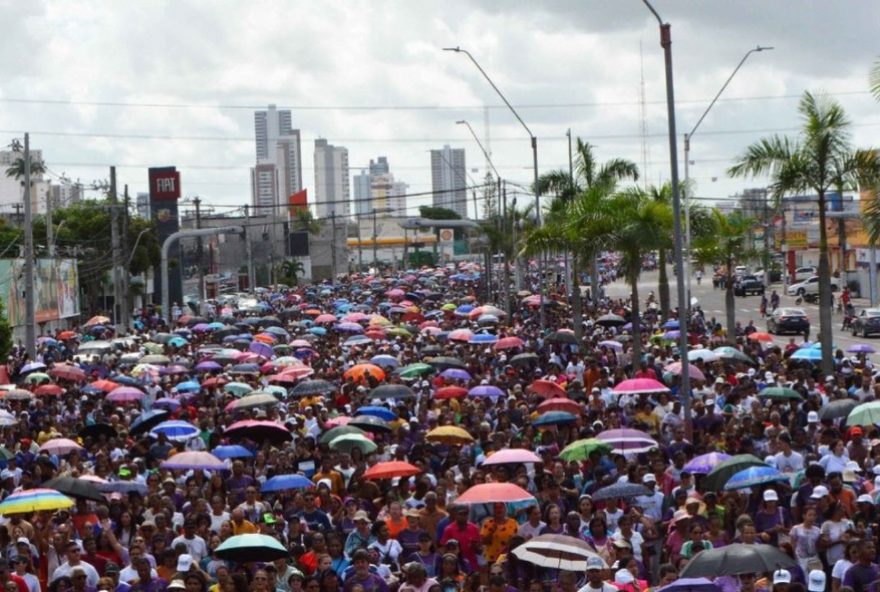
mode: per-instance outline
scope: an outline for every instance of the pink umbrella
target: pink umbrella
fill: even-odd
[[[84,448],[71,439],[63,438],[54,438],[44,443],[39,449],[40,452],[48,452],[52,454],[66,454],[75,451],[80,451]]]
[[[654,379],[648,378],[636,378],[624,380],[613,388],[613,392],[617,394],[631,394],[650,393],[669,392],[669,389],[662,383]]]
[[[402,289],[396,288],[388,290],[384,294],[390,298],[401,298],[405,296],[405,292]]]
[[[504,449],[490,455],[482,464],[482,466],[490,466],[507,464],[532,463],[541,463],[542,459],[532,451],[524,449]]]
[[[303,339],[296,339],[289,344],[290,346],[295,348],[304,347],[311,347],[312,343],[307,340]]]
[[[314,375],[314,369],[310,367],[306,366],[288,366],[282,370],[279,374],[287,376],[292,376],[298,379],[305,378]]]
[[[329,428],[336,427],[346,425],[354,418],[347,416],[339,416],[326,421],[326,427]]]
[[[160,464],[160,468],[175,470],[224,470],[228,469],[227,465],[223,461],[212,454],[207,452],[195,451],[187,451],[176,454]]]
[[[495,343],[494,348],[497,350],[503,350],[508,349],[519,348],[524,346],[524,342],[520,338],[515,336],[505,337],[500,339]]]
[[[596,438],[613,446],[612,454],[635,454],[646,452],[652,448],[658,447],[658,443],[646,433],[639,430],[631,429],[622,428],[607,430],[599,433]]]
[[[688,364],[689,368],[689,376],[693,379],[704,381],[706,380],[705,376],[699,368],[692,364]],[[682,368],[682,362],[674,362],[665,367],[664,371],[676,375],[680,375]]]
[[[252,352],[241,352],[235,356],[235,358],[237,363],[258,363],[264,360],[265,356]]]
[[[326,313],[318,316],[314,321],[316,324],[334,323],[337,321],[337,317],[332,314],[326,314]]]
[[[513,503],[528,501],[534,501],[535,499],[529,492],[514,484],[508,483],[484,483],[473,486],[467,490],[454,501],[459,504]]]
[[[360,312],[354,312],[348,314],[340,320],[344,322],[352,322],[356,323],[361,322],[370,318],[369,316],[364,313]]]
[[[450,341],[468,342],[470,341],[474,334],[470,330],[466,329],[459,329],[453,331],[449,333],[448,338]]]
[[[420,333],[427,335],[435,335],[442,332],[441,328],[434,326],[428,326],[421,329]]]
[[[139,402],[143,400],[146,394],[135,388],[129,387],[120,387],[113,390],[107,395],[106,400],[116,403],[128,403]]]

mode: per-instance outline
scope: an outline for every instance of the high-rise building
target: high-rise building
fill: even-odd
[[[372,175],[366,170],[361,170],[358,174],[353,176],[352,180],[354,201],[353,210],[355,216],[367,215],[371,213],[373,207],[371,189]]]
[[[386,156],[380,156],[375,160],[370,160],[368,169],[364,169],[357,175],[353,176],[354,192],[354,211],[356,216],[371,215],[374,209],[379,211],[378,216],[406,216],[406,195],[408,187],[406,183],[396,180],[390,169],[389,163]]]
[[[465,149],[453,149],[446,145],[440,150],[431,150],[431,162],[433,198],[432,202],[434,207],[442,207],[456,212],[463,218],[467,218],[467,188],[465,154]]]
[[[255,127],[256,166],[251,170],[252,202],[255,207],[280,213],[286,205],[288,196],[302,189],[303,185],[302,170],[301,140],[300,131],[292,128],[291,112],[287,110],[277,110],[275,105],[270,105],[266,111],[256,111],[254,115]]]
[[[315,144],[315,195],[316,213],[318,218],[324,218],[334,215],[338,217],[348,217],[351,211],[350,204],[350,184],[349,175],[348,152],[346,148],[329,145],[326,139],[316,139]]]
[[[390,170],[389,164],[386,156],[379,156],[376,161],[370,160],[369,167],[370,175],[375,176],[383,174],[388,174]]]

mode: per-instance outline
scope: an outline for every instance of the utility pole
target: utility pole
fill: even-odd
[[[357,237],[358,245],[358,273],[361,273],[363,270],[362,251],[363,249],[361,231],[361,220],[360,216],[356,216]]]
[[[255,289],[255,273],[253,265],[253,258],[250,237],[250,209],[249,205],[245,205],[244,208],[246,223],[244,229],[244,234],[246,250],[248,281],[248,291],[254,293]]]
[[[29,143],[29,133],[24,133],[24,180],[25,184],[24,197],[24,220],[25,244],[24,251],[25,297],[25,343],[28,356],[31,361],[36,360],[35,292],[34,271],[35,260],[34,255],[32,210],[31,197],[31,161]]]
[[[373,251],[373,265],[377,273],[379,266],[378,262],[377,249],[377,210],[374,206],[373,211]]]
[[[504,308],[508,322],[510,323],[512,313],[510,287],[511,282],[510,271],[510,262],[505,244],[506,242],[505,236],[508,230],[508,212],[507,201],[506,182],[502,182],[501,195],[501,200],[503,209],[502,224],[502,246],[504,259],[503,290],[503,294],[505,306]]]
[[[51,191],[48,191],[46,197],[46,213],[45,217],[46,223],[46,236],[47,250],[49,258],[54,258],[55,253],[53,232],[54,234],[52,215],[53,206],[52,202]]]
[[[131,323],[130,280],[130,272],[129,265],[125,264],[121,270],[121,282],[122,300],[121,304],[122,322],[126,332],[130,331],[131,327]],[[128,253],[128,246],[130,241],[128,240],[129,224],[129,212],[130,198],[127,183],[124,187],[124,199],[122,223],[122,239],[124,243],[123,255],[123,260],[130,261],[133,253]]]
[[[205,277],[203,265],[203,242],[200,235],[197,239],[197,252],[196,256],[197,262],[198,289],[200,304],[204,302],[206,297],[205,284]],[[199,196],[195,196],[193,202],[195,207],[196,229],[201,229],[200,205],[202,201]]]
[[[336,238],[336,219],[335,210],[333,210],[330,217],[331,221],[331,285],[335,285],[337,274]]]
[[[21,229],[23,223],[21,209],[22,211],[23,203],[16,203],[12,206],[16,213],[15,216],[16,223],[19,229]]]
[[[120,300],[119,269],[121,261],[121,248],[118,224],[118,207],[116,177],[116,171],[115,166],[110,166],[110,189],[111,239],[112,261],[112,271],[111,275],[113,286],[113,311],[112,318],[118,334],[120,321]]]

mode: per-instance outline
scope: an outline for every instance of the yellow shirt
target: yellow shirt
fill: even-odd
[[[507,518],[500,522],[497,521],[493,518],[489,518],[482,525],[480,533],[484,546],[484,556],[490,563],[495,562],[502,553],[506,552],[510,542],[517,533],[518,525],[515,519],[511,518]],[[491,537],[488,543],[485,541]]]
[[[251,522],[247,520],[243,520],[240,525],[234,521],[230,521],[232,529],[234,535],[245,534],[253,534],[258,533],[257,527]]]

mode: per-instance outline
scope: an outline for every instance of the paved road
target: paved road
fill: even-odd
[[[723,290],[713,289],[711,281],[704,278],[699,286],[693,278],[691,284],[692,295],[697,298],[708,319],[714,316],[722,325],[726,325],[725,294]],[[766,331],[766,321],[759,316],[760,296],[736,297],[736,320],[745,325],[751,320],[759,330]],[[785,296],[782,284],[778,283],[768,287],[768,299],[771,290],[775,289],[780,296],[780,306],[795,306],[804,309],[811,321],[811,339],[815,341],[819,328],[819,307],[814,304],[804,303],[796,305],[794,297]],[[844,315],[833,312],[833,340],[836,347],[844,349],[855,343],[870,343],[880,351],[880,337],[855,338],[848,332],[840,331]],[[657,295],[657,286],[658,272],[644,273],[638,286],[642,303],[652,289]],[[617,281],[606,287],[606,293],[613,297],[629,296],[631,288],[622,281]],[[676,291],[675,276],[669,271],[672,305],[676,304]],[[787,344],[791,336],[785,335],[775,335],[774,340],[775,344],[783,345]],[[856,299],[854,303],[858,312],[866,305],[866,301]],[[796,336],[798,342],[802,341],[803,336]]]

